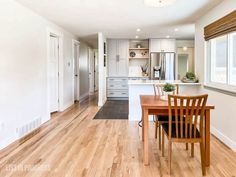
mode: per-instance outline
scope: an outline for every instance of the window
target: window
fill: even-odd
[[[227,81],[227,36],[223,36],[211,40],[211,81],[213,82],[226,83]]]
[[[233,33],[232,33],[215,38],[212,39],[207,42],[207,58],[206,77],[206,85],[211,86],[213,86],[222,89],[236,92],[236,32],[235,32]]]
[[[229,51],[230,49],[229,60],[229,84],[234,85],[236,86],[236,33],[232,33],[234,34],[230,34],[229,40],[230,39],[229,43],[230,48]]]

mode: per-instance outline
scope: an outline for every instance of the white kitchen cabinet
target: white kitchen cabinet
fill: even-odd
[[[129,40],[117,40],[117,54],[118,54],[120,59],[123,60],[125,59],[126,61],[128,58],[128,54],[129,44]]]
[[[150,40],[149,49],[150,47],[150,52],[176,52],[176,40],[174,39],[150,39],[149,42]]]
[[[107,46],[108,50],[107,54],[108,52],[108,57],[113,60],[116,60],[117,50],[117,40],[109,40]]]
[[[113,59],[109,59],[108,64],[109,76],[116,76],[117,72],[117,67],[118,69],[117,62],[117,61]]]
[[[107,78],[107,96],[108,100],[127,100],[128,96],[128,78],[126,77],[111,77]]]
[[[128,56],[129,40],[111,39],[109,40],[108,41],[108,73],[109,77],[115,77],[113,76],[120,77],[127,77],[128,75]]]

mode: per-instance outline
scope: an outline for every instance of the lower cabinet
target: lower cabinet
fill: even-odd
[[[107,80],[107,96],[108,100],[124,100],[128,99],[128,78],[126,77],[108,77]]]

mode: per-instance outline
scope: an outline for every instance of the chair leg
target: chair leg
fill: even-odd
[[[161,126],[159,122],[159,150],[161,150]]]
[[[173,142],[169,141],[168,146],[168,161],[169,171],[169,175],[171,175],[171,163],[172,149],[172,143]]]
[[[155,139],[157,139],[157,134],[158,122],[156,118],[155,127]],[[156,116],[155,115],[155,117],[156,117]]]
[[[188,150],[188,143],[186,143],[186,150]]]
[[[194,157],[194,143],[191,143],[191,157]]]
[[[201,161],[202,171],[202,175],[205,176],[206,174],[205,161],[205,152],[204,147],[202,142],[200,143],[200,147]]]
[[[164,156],[164,149],[165,151],[164,146],[164,129],[162,129],[162,149],[161,147],[162,153],[163,158]]]

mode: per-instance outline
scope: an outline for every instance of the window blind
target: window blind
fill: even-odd
[[[210,24],[204,28],[204,32],[205,40],[207,41],[214,38],[236,31],[236,10],[234,11],[220,19]]]

